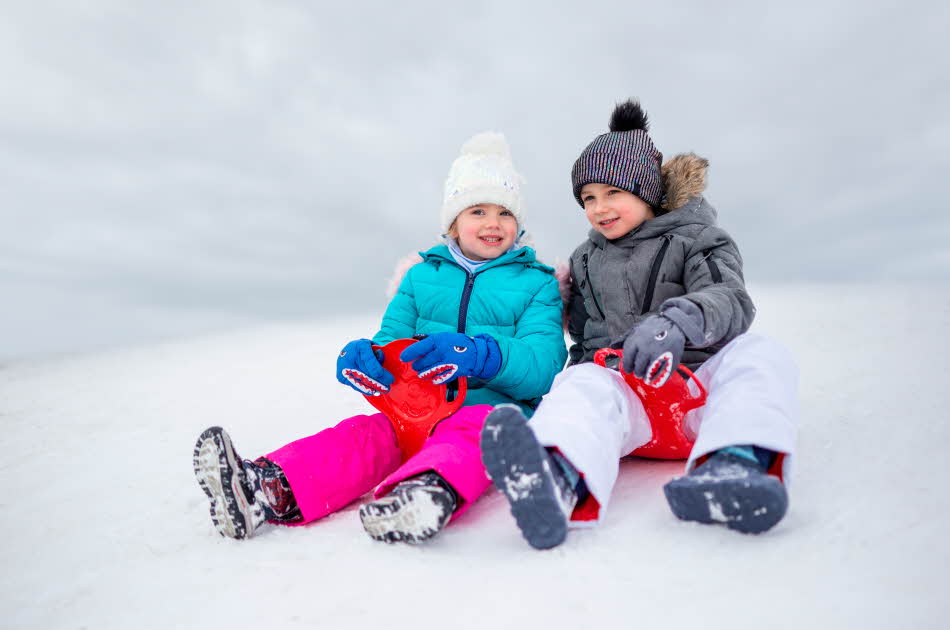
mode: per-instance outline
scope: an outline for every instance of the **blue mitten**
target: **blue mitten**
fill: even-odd
[[[337,377],[338,381],[365,395],[377,396],[381,393],[387,392],[394,381],[394,376],[382,367],[382,351],[374,353],[371,341],[366,338],[349,342],[340,353],[337,362]]]
[[[472,337],[459,333],[444,332],[430,335],[403,350],[399,358],[406,363],[410,362],[421,378],[430,378],[436,384],[446,383],[463,376],[487,380],[495,376],[501,367],[501,352],[497,343],[491,336],[483,334]]]
[[[623,368],[625,372],[631,373],[653,387],[660,387],[665,384],[679,364],[684,350],[686,338],[681,328],[670,319],[662,315],[651,315],[635,326],[628,334],[623,343]]]

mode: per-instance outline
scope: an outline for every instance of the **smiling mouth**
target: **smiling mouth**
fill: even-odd
[[[608,219],[599,222],[599,225],[603,227],[608,227],[612,225],[616,222],[619,221],[619,217],[614,217],[616,218]]]
[[[498,244],[502,242],[502,237],[490,236],[483,236],[478,239],[485,243],[490,245],[494,245]]]

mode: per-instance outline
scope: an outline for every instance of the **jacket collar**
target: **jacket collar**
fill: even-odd
[[[488,261],[474,273],[480,273],[487,269],[509,264],[518,264],[539,269],[554,274],[554,269],[537,261],[536,254],[533,248],[524,246],[507,253],[493,260]],[[440,262],[448,262],[455,266],[459,266],[445,244],[439,244],[426,251],[419,253],[426,262],[436,260]]]

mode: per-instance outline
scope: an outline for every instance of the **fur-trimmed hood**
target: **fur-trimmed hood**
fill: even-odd
[[[662,165],[661,172],[665,190],[665,195],[661,207],[666,210],[675,210],[685,206],[690,199],[701,195],[706,187],[706,174],[709,164],[708,160],[693,153],[686,153],[677,155]]]

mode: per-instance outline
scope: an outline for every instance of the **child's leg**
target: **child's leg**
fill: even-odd
[[[581,474],[591,497],[576,507],[570,521],[574,525],[592,524],[602,518],[618,474],[620,458],[651,440],[652,431],[642,404],[618,372],[589,363],[570,367],[557,376],[551,390],[545,397],[529,423],[541,444],[558,450]]]
[[[481,460],[479,445],[479,437],[485,418],[492,409],[491,405],[477,405],[469,407],[464,407],[448,418],[440,422],[425,443],[421,451],[411,458],[385,479],[375,491],[374,496],[378,498],[387,495],[399,482],[427,471],[437,472],[454,490],[458,498],[458,506],[452,518],[456,518],[466,510],[490,485]]]
[[[797,369],[789,353],[775,342],[758,335],[743,335],[734,340],[697,371],[697,376],[706,383],[708,394],[706,405],[687,416],[687,432],[696,431],[698,436],[687,466],[689,474],[666,483],[664,491],[673,513],[680,519],[705,523],[720,523],[744,533],[759,533],[769,530],[783,518],[787,510],[788,498],[785,486],[780,479],[785,479],[793,450],[798,415],[797,386]]]
[[[388,419],[382,414],[354,416],[316,434],[293,442],[265,456],[281,468],[289,483],[303,518],[298,524],[303,524],[333,513],[368,492],[400,464],[400,454],[395,433]]]
[[[687,433],[696,433],[696,441],[687,464],[687,470],[691,470],[706,456],[723,448],[740,445],[753,445],[779,453],[779,466],[783,479],[787,480],[795,444],[799,414],[797,365],[788,350],[773,340],[758,334],[745,334],[735,339],[697,370],[697,377],[706,385],[708,396],[705,406],[687,415]]]
[[[508,501],[512,515],[527,542],[536,549],[550,549],[560,544],[566,539],[570,517],[578,502],[579,473],[563,456],[542,445],[519,408],[513,405],[499,405],[487,416],[481,437],[482,456],[486,470],[493,483]]]
[[[490,485],[480,456],[479,437],[485,418],[492,409],[489,404],[463,408],[439,423],[420,451],[385,480],[375,491],[376,501],[364,505],[360,510],[360,517],[365,530],[374,539],[391,543],[398,542],[421,543],[433,538],[453,518],[465,511]]]

